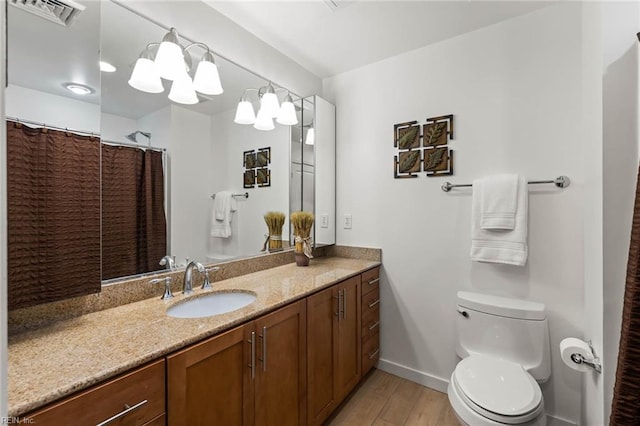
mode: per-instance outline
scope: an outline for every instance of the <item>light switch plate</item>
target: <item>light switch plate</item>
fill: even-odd
[[[328,214],[321,214],[320,217],[320,227],[323,228],[328,228],[329,226],[329,221]]]
[[[344,229],[352,229],[352,215],[350,214],[345,214],[344,216],[343,225]]]

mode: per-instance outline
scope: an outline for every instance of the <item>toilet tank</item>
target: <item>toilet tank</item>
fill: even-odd
[[[457,323],[458,337],[456,352],[460,357],[465,358],[472,354],[484,354],[521,364],[539,383],[548,380],[551,371],[549,337],[546,308],[544,304],[535,302],[470,292],[460,291],[457,297]]]

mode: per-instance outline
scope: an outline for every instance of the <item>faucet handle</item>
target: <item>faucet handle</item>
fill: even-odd
[[[175,266],[175,256],[166,255],[160,260],[159,265],[164,266],[165,266],[167,270],[173,270]]]
[[[214,272],[219,270],[221,268],[217,267],[214,267],[210,268],[205,268],[204,271],[204,275],[205,275],[203,284],[201,288],[202,289],[210,289],[212,288],[209,276],[209,272]]]
[[[163,295],[160,300],[167,300],[173,298],[173,295],[171,291],[171,285],[172,277],[168,276],[169,277],[162,278],[158,278],[150,280],[150,283],[153,284],[159,283],[164,281],[165,285],[165,290]]]

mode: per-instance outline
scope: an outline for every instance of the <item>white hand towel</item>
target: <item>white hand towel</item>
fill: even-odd
[[[232,191],[221,191],[216,194],[214,200],[211,229],[211,233],[212,237],[227,238],[231,237],[231,225],[232,215],[237,209],[237,204]]]
[[[515,227],[515,220],[518,195],[518,175],[514,174],[504,174],[491,176],[478,180],[481,197],[481,228],[487,230],[513,230]]]
[[[471,259],[475,261],[508,264],[522,266],[526,264],[528,253],[527,240],[528,228],[528,190],[526,178],[518,175],[517,204],[515,214],[515,225],[513,230],[486,230],[481,228],[481,193],[478,189],[482,187],[480,180],[473,181],[473,192],[471,226],[472,239],[471,250]]]

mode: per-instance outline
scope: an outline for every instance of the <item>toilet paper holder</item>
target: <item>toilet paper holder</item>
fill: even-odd
[[[599,358],[595,354],[594,348],[593,348],[591,340],[588,340],[588,344],[592,354],[592,359],[587,359],[582,355],[574,352],[571,356],[572,361],[577,364],[583,364],[587,365],[591,367],[598,373],[602,373],[602,366]]]

